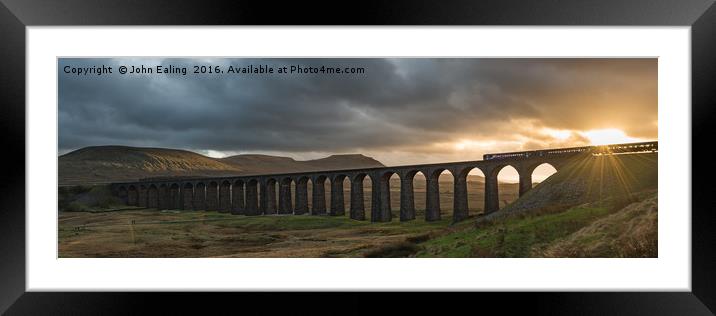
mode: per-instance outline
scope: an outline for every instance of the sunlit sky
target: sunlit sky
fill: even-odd
[[[387,165],[399,165],[482,159],[482,154],[548,148],[657,140],[657,59],[462,59],[412,58],[329,59],[121,59],[59,59],[59,154],[92,145],[121,145],[186,149],[214,157],[251,153],[287,156],[299,160],[319,158],[334,154],[358,153],[373,157]],[[131,65],[188,67],[190,73],[193,65],[227,66],[267,65],[275,68],[294,65],[318,67],[364,67],[365,73],[346,75],[311,74],[231,75],[123,75],[81,76],[63,73],[64,66],[89,67]],[[499,175],[504,181],[516,181],[516,176],[507,170]],[[540,169],[533,176],[538,181],[550,172]]]

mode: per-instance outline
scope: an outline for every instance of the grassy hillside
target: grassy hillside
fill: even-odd
[[[345,169],[384,166],[379,161],[362,155],[336,155],[321,159],[305,161],[297,161],[287,157],[279,157],[264,155],[242,155],[219,159],[209,157],[190,151],[160,148],[145,148],[121,146],[94,146],[80,149],[58,157],[58,176],[60,186],[100,184],[121,181],[134,181],[141,178],[151,177],[226,176],[250,174],[312,171],[330,169]]]
[[[384,166],[382,163],[370,157],[359,154],[345,154],[341,155],[334,155],[324,158],[301,162],[318,170],[346,169],[346,162],[350,161],[350,168],[367,168],[380,167]]]
[[[565,238],[550,245],[539,255],[547,257],[656,257],[658,253],[658,223],[657,219],[658,199],[655,193],[642,201],[631,204],[619,211],[597,220]]]
[[[637,201],[624,206],[627,200],[600,201],[600,203],[590,203],[570,208],[563,212],[523,214],[480,225],[476,227],[466,227],[434,238],[422,243],[416,257],[657,257],[656,210],[656,191],[637,195]]]
[[[640,154],[596,157],[576,162],[564,168],[504,209],[473,225],[461,225],[438,235],[420,244],[419,250],[414,255],[418,257],[657,257],[657,154]]]
[[[83,148],[58,157],[58,176],[60,185],[84,185],[117,181],[131,181],[150,176],[182,176],[203,175],[207,176],[242,173],[242,169],[193,152],[181,150],[158,148],[141,148],[121,146],[98,146]]]

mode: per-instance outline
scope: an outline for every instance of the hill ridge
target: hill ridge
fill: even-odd
[[[362,154],[336,154],[316,159],[299,161],[291,157],[275,156],[263,154],[242,154],[221,158],[213,158],[190,150],[154,147],[139,147],[119,145],[102,145],[84,147],[58,156],[58,177],[59,185],[97,184],[124,181],[135,181],[141,178],[154,177],[182,177],[227,176],[268,173],[301,172],[378,167],[385,166],[380,161]]]

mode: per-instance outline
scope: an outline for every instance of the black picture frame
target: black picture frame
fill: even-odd
[[[83,293],[42,293],[25,291],[25,203],[26,189],[25,122],[25,42],[26,26],[105,25],[435,25],[608,25],[691,26],[692,82],[692,152],[683,154],[690,155],[692,172],[692,189],[692,292],[556,293],[476,293],[464,300],[464,306],[444,303],[442,307],[467,307],[498,300],[521,303],[498,305],[501,313],[518,310],[556,314],[651,314],[708,315],[716,311],[716,251],[714,199],[716,171],[710,166],[709,141],[712,135],[716,98],[716,7],[712,0],[606,1],[560,1],[554,0],[532,1],[368,1],[312,3],[298,2],[277,3],[270,1],[238,1],[209,3],[204,1],[95,1],[87,0],[57,1],[0,0],[0,99],[0,125],[5,153],[0,192],[0,310],[12,314],[63,314],[136,313],[139,303],[161,306],[166,313],[172,310],[184,311],[196,302],[204,300],[203,306],[236,309],[239,296],[243,305],[273,299],[273,293],[258,294],[249,300],[245,294],[226,298],[231,294]],[[375,312],[375,305],[361,303],[375,300],[356,295],[347,300],[332,300],[329,294],[316,301],[314,293],[291,293],[284,302],[309,302],[324,307],[328,301],[350,307],[349,312]],[[424,303],[441,297],[414,294],[414,304],[393,306],[406,310],[411,308],[437,308]],[[300,303],[264,304],[267,312],[301,307]],[[449,296],[445,296],[444,301],[455,301]],[[664,210],[677,212],[686,210]]]

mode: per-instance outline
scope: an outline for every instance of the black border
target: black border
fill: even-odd
[[[227,311],[248,311],[246,304],[262,303],[264,314],[278,309],[308,308],[316,312],[329,306],[326,302],[344,306],[333,311],[342,313],[383,312],[385,307],[369,304],[377,300],[358,293],[349,299],[334,299],[332,294],[298,293],[279,299],[287,304],[266,304],[261,302],[275,300],[275,294],[257,294],[250,298],[245,294],[25,293],[25,27],[42,25],[669,25],[692,26],[692,292],[627,292],[627,293],[478,293],[469,295],[475,298],[457,299],[453,296],[412,294],[405,305],[397,297],[392,306],[404,312],[418,307],[422,312],[439,307],[443,313],[447,308],[487,311],[482,305],[495,304],[500,314],[522,309],[531,313],[572,314],[712,314],[716,310],[715,170],[711,167],[710,145],[716,104],[716,7],[712,0],[373,1],[280,3],[273,1],[113,1],[0,0],[0,134],[3,141],[3,167],[0,182],[0,310],[9,314],[71,314],[126,313],[147,312],[137,308],[139,303],[162,307],[163,312],[188,311],[186,308],[201,305],[204,311],[228,307]]]

